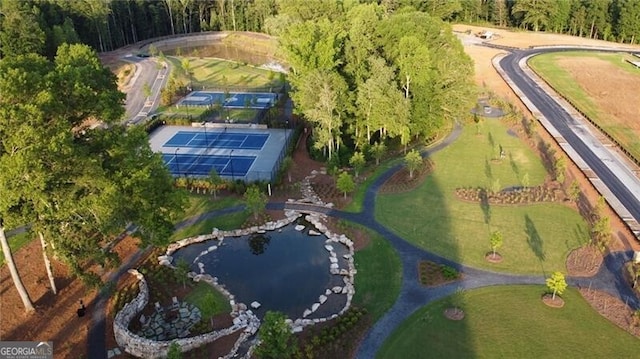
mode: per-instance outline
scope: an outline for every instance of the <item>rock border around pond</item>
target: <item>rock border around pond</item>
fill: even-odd
[[[317,301],[304,311],[302,317],[293,319],[288,318],[286,321],[294,334],[300,332],[306,327],[334,319],[345,313],[350,307],[355,292],[354,283],[354,277],[357,272],[354,262],[354,251],[353,242],[343,234],[336,234],[331,232],[324,223],[325,215],[318,213],[310,213],[303,218],[316,229],[309,229],[309,235],[326,235],[325,248],[328,252],[330,263],[329,271],[333,275],[342,276],[344,285],[325,288],[325,292],[319,296]],[[257,233],[278,230],[292,223],[303,215],[299,211],[291,210],[285,210],[285,218],[278,221],[265,223],[264,225],[228,231],[222,231],[214,228],[211,234],[201,235],[183,239],[169,245],[165,255],[157,257],[160,264],[174,268],[172,255],[178,250],[189,245],[213,239],[218,241],[218,245],[212,245],[202,252],[194,259],[193,263],[197,263],[200,273],[189,272],[188,276],[197,282],[204,281],[216,288],[228,299],[232,309],[231,315],[235,317],[233,323],[239,325],[246,322],[248,327],[244,330],[249,334],[243,341],[256,333],[260,324],[259,320],[247,307],[245,303],[237,302],[234,295],[218,282],[218,278],[204,272],[204,265],[198,260],[203,256],[217,249],[227,237],[241,237]],[[344,307],[338,312],[326,317],[308,319],[310,315],[316,312],[328,299],[332,295],[346,295],[346,302]],[[338,257],[334,247],[337,243],[343,245],[348,249],[348,253],[342,256],[348,268],[340,267]],[[243,321],[237,320],[241,316],[249,316],[250,320]],[[261,303],[253,302],[252,307],[259,307]],[[250,354],[257,343],[255,343],[249,351]],[[303,230],[301,227],[295,230]]]

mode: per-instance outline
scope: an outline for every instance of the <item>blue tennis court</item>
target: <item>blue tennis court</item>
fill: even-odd
[[[260,110],[269,108],[275,105],[277,98],[277,94],[273,93],[228,93],[205,91],[194,91],[188,95],[179,102],[179,105],[192,106],[211,106],[218,104],[225,108],[236,108],[240,109],[243,108],[256,109]]]
[[[203,155],[181,154],[163,154],[163,159],[172,174],[177,176],[196,175],[208,176],[212,168],[215,168],[217,173],[222,176],[241,177],[246,175],[255,160],[256,156],[225,156]]]
[[[187,131],[179,131],[164,144],[164,147],[206,148],[242,149],[261,150],[270,135],[267,134],[259,134],[212,131],[205,132]]]

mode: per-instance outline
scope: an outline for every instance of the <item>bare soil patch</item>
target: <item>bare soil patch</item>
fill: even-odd
[[[557,57],[557,64],[570,73],[576,81],[595,101],[602,112],[611,115],[621,123],[640,132],[640,124],[637,120],[640,111],[637,105],[637,94],[640,90],[640,84],[637,80],[640,76],[635,76],[606,60],[594,57]]]
[[[64,264],[52,258],[53,270],[58,291],[57,295],[52,294],[43,261],[42,252],[39,241],[33,240],[14,255],[14,259],[26,288],[36,308],[35,313],[26,314],[21,301],[11,279],[6,265],[0,269],[0,335],[3,340],[36,341],[44,340],[53,341],[55,357],[66,358],[80,358],[86,355],[87,337],[90,327],[94,303],[97,292],[85,286],[80,279],[71,276]],[[137,248],[137,240],[127,236],[115,246],[114,250],[122,260],[127,256],[135,252]],[[75,311],[79,308],[79,300],[83,300],[86,306],[86,315],[80,318]]]

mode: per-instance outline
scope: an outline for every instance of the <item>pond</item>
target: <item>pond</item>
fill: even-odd
[[[330,273],[330,248],[335,254],[339,268],[347,268],[348,264],[343,255],[348,254],[349,250],[345,245],[335,242],[328,246],[325,235],[310,235],[309,230],[316,230],[311,224],[299,218],[298,220],[276,231],[237,237],[226,237],[222,241],[211,240],[186,246],[173,253],[174,264],[182,258],[188,262],[192,271],[199,273],[201,265],[204,272],[218,278],[219,283],[235,296],[236,300],[249,306],[254,300],[262,304],[259,309],[251,309],[261,319],[268,310],[276,310],[286,314],[293,319],[302,318],[304,311],[318,301],[320,296],[327,294],[327,289],[345,285],[343,276]],[[337,295],[332,293],[322,305],[313,313],[306,317],[310,319],[327,317],[340,311],[346,305],[346,295]],[[295,225],[304,225],[304,230],[297,231]],[[216,250],[208,250],[213,246],[217,246]]]

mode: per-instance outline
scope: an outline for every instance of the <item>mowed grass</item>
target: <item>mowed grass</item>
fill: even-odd
[[[193,236],[210,233],[214,227],[223,230],[230,230],[238,228],[245,222],[249,214],[245,210],[199,221],[192,225],[182,228],[174,232],[169,240],[174,241]],[[188,203],[182,218],[177,222],[181,222],[188,219],[202,214],[221,209],[236,206],[243,203],[241,199],[234,197],[225,197],[214,200],[212,196],[206,195],[198,195],[190,194],[188,197]]]
[[[283,84],[280,74],[268,70],[241,64],[236,62],[212,58],[183,57],[167,57],[168,61],[170,61],[173,68],[172,72],[182,81],[186,84],[193,80],[194,86],[194,90],[198,90],[203,86],[207,88],[243,87],[250,88],[271,88],[275,89],[281,87]],[[182,67],[182,62],[184,58],[188,59],[192,75],[190,76],[186,73]]]
[[[393,305],[399,294],[402,280],[402,267],[400,259],[398,255],[389,242],[376,233],[366,229],[363,227],[359,226],[357,227],[367,232],[370,242],[366,247],[356,252],[354,256],[355,266],[358,272],[355,276],[355,294],[352,302],[357,306],[362,308],[366,308],[368,313],[372,316],[373,321],[376,321]],[[355,226],[355,224],[349,224]]]
[[[206,321],[213,316],[217,314],[231,312],[231,307],[227,298],[209,284],[201,282],[198,282],[188,295],[186,296],[185,301],[199,308],[202,314],[202,320]]]
[[[379,195],[376,204],[376,219],[410,242],[455,261],[475,267],[514,273],[541,274],[556,270],[565,271],[565,257],[571,250],[583,244],[589,238],[586,224],[577,212],[563,204],[551,203],[505,206],[491,205],[485,208],[479,203],[461,201],[453,193],[457,187],[480,187],[491,188],[497,181],[501,188],[521,185],[526,176],[531,187],[543,183],[546,173],[539,158],[517,138],[508,134],[505,126],[497,120],[485,120],[477,131],[475,126],[469,126],[453,144],[434,155],[435,170],[419,187],[410,192],[390,195]],[[501,231],[504,239],[502,248],[498,250],[505,260],[498,264],[490,264],[483,258],[490,249],[489,241],[490,233],[497,230]],[[505,153],[505,158],[498,161],[500,145]]]
[[[532,57],[529,61],[529,65],[559,93],[567,98],[582,112],[615,139],[637,159],[640,159],[640,141],[637,132],[634,128],[624,124],[624,119],[616,119],[614,114],[610,114],[599,108],[596,102],[582,87],[578,85],[575,78],[567,71],[559,66],[557,62],[559,58],[573,57],[578,58],[597,58],[608,62],[628,73],[629,81],[640,81],[640,71],[632,65],[625,61],[627,59],[640,60],[628,54],[618,53],[574,52],[564,52],[539,55]]]
[[[224,208],[235,206],[241,204],[242,200],[236,197],[219,197],[215,200],[212,195],[208,195],[188,194],[188,202],[181,220],[184,220],[197,215]]]
[[[386,341],[376,357],[380,359],[393,358],[522,358],[637,358],[640,345],[638,339],[619,328],[594,311],[575,289],[570,289],[562,296],[566,305],[561,309],[547,307],[540,299],[546,288],[539,286],[499,286],[464,292],[461,306],[465,314],[464,319],[459,321],[447,320],[442,311],[450,306],[448,298],[433,303],[419,310],[403,323]]]

